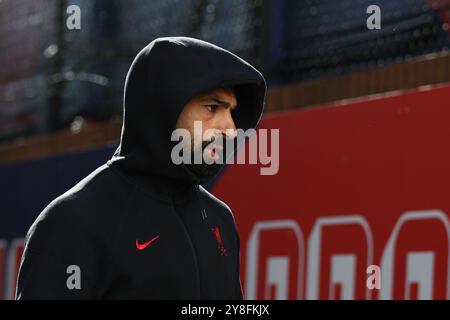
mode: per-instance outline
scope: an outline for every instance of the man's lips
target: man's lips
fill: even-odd
[[[209,144],[205,149],[205,150],[207,153],[212,159],[217,160],[219,159],[219,152],[223,151],[223,146],[215,144]]]

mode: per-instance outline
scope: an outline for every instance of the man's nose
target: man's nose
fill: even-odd
[[[235,123],[231,114],[231,111],[228,107],[225,112],[224,119],[220,122],[222,122],[222,124],[220,128],[222,134],[224,134],[227,138],[232,139],[233,139],[237,136],[237,132],[236,128]]]

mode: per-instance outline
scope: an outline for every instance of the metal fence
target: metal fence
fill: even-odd
[[[382,26],[381,30],[368,30],[366,26],[367,8],[374,1],[368,0],[271,0],[81,0],[2,0],[0,4],[0,140],[42,132],[50,132],[68,127],[79,115],[86,121],[102,121],[121,114],[123,86],[127,69],[136,53],[156,37],[183,35],[197,37],[222,46],[241,56],[262,70],[271,86],[375,67],[426,53],[448,49],[449,44],[450,0],[380,0],[375,3],[381,8]],[[78,5],[81,11],[81,30],[68,30],[66,25],[68,5]]]

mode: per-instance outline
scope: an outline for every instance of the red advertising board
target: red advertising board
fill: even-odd
[[[241,242],[241,278],[246,299],[450,299],[449,257],[450,215],[450,85],[411,92],[400,92],[387,96],[265,116],[260,125],[260,129],[279,129],[279,167],[276,175],[261,175],[260,169],[269,165],[238,164],[230,165],[213,188],[213,193],[224,201],[232,208],[239,230]],[[23,236],[10,238],[0,237],[0,299],[13,299],[23,245]],[[368,266],[380,266],[380,289],[368,287]],[[21,219],[25,212],[17,212],[12,218]]]
[[[450,85],[437,88],[427,88],[411,92],[400,92],[370,99],[270,115],[262,120],[260,128],[279,129],[279,169],[276,175],[260,175],[260,169],[264,165],[236,164],[229,166],[214,188],[213,193],[228,204],[233,210],[240,234],[241,244],[241,279],[246,299],[448,299],[450,295],[449,256],[450,214]],[[380,289],[367,287],[367,266],[380,266]]]

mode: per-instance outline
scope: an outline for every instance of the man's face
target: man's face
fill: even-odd
[[[234,139],[237,135],[236,127],[232,115],[237,106],[237,102],[233,88],[220,88],[199,95],[195,97],[186,104],[180,114],[176,124],[177,129],[183,128],[189,131],[192,140],[191,144],[193,152],[200,150],[205,156],[217,160],[219,156],[218,153],[224,151],[225,139]],[[213,170],[213,166],[203,165],[191,167],[198,175],[207,175]],[[223,138],[223,145],[212,143],[211,142],[219,137]],[[202,130],[194,130],[194,122],[202,123]]]

